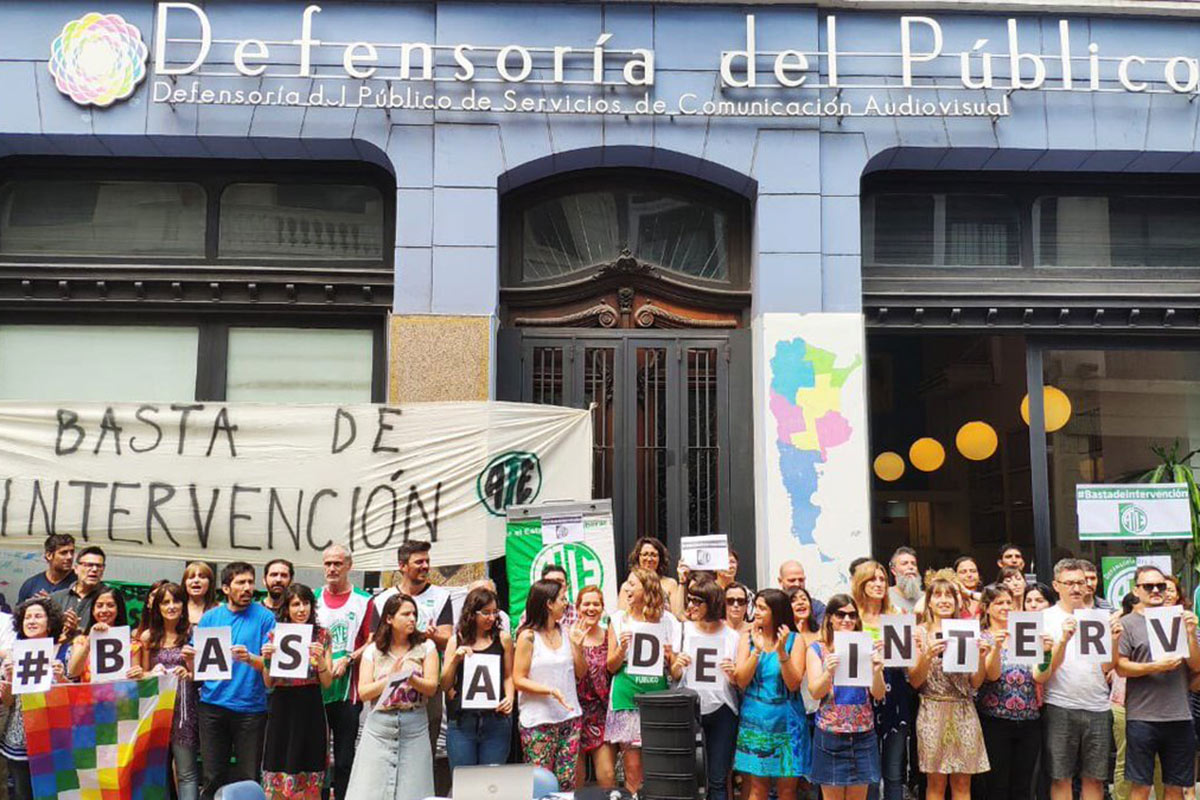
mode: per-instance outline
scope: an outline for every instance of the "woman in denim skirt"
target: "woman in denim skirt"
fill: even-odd
[[[807,671],[809,691],[820,702],[812,750],[811,781],[821,786],[824,800],[864,800],[870,785],[877,785],[881,779],[879,748],[875,728],[872,699],[881,701],[886,694],[882,654],[877,644],[872,660],[872,684],[870,688],[833,686],[834,676],[840,657],[833,647],[834,631],[862,631],[862,620],[853,598],[845,594],[836,594],[829,600],[818,640],[811,645],[807,655]]]

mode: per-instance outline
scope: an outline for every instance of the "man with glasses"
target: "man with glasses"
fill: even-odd
[[[1177,658],[1153,661],[1150,653],[1149,632],[1144,610],[1163,607],[1167,584],[1163,573],[1156,567],[1144,565],[1136,569],[1134,593],[1140,602],[1132,613],[1123,618],[1124,632],[1120,640],[1116,667],[1119,674],[1127,678],[1125,699],[1126,719],[1126,748],[1125,777],[1132,785],[1131,800],[1146,800],[1154,783],[1155,757],[1161,761],[1165,800],[1182,800],[1184,787],[1194,786],[1196,738],[1188,703],[1189,673],[1200,671],[1200,645],[1196,637],[1196,615],[1183,611],[1183,618],[1189,649],[1187,660]]]
[[[356,667],[371,638],[374,616],[371,594],[351,584],[349,577],[353,565],[352,557],[346,548],[340,545],[330,545],[323,553],[324,584],[316,594],[318,623],[329,632],[331,648],[332,680],[329,686],[322,690],[326,717],[333,741],[333,764],[332,787],[337,798],[345,798],[353,762],[362,706],[357,693]],[[322,797],[328,798],[330,786],[323,787]]]
[[[99,546],[89,546],[80,551],[75,562],[76,581],[69,587],[55,592],[49,597],[64,614],[63,636],[64,640],[77,632],[86,631],[92,623],[92,608],[96,597],[106,586],[103,581],[106,559],[104,551]],[[114,592],[118,608],[116,625],[126,625],[126,608],[122,592]]]
[[[1103,665],[1066,657],[1067,645],[1077,630],[1076,610],[1083,608],[1087,589],[1084,570],[1078,559],[1061,559],[1054,567],[1054,587],[1060,598],[1059,603],[1043,612],[1045,630],[1055,641],[1050,662],[1045,670],[1051,674],[1045,685],[1045,706],[1043,710],[1046,761],[1051,783],[1051,800],[1071,800],[1073,778],[1079,774],[1081,785],[1080,800],[1101,800],[1108,774],[1110,752],[1113,745],[1111,707],[1106,673],[1112,666],[1111,662]],[[1117,652],[1122,630],[1121,622],[1115,619],[1111,623],[1113,652]]]

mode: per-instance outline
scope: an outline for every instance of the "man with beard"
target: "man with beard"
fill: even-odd
[[[889,589],[889,598],[893,606],[903,613],[912,613],[923,594],[923,589],[915,550],[907,546],[901,546],[895,550],[889,562],[889,566],[896,584]]]
[[[274,559],[268,562],[264,570],[264,582],[267,593],[261,604],[274,614],[277,613],[284,593],[291,584],[294,577],[294,565],[286,559]]]

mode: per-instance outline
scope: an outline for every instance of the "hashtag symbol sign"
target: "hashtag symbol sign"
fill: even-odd
[[[50,668],[50,662],[45,650],[30,650],[22,654],[22,658],[17,662],[17,677],[19,682],[23,684],[37,684],[42,682],[47,675]]]

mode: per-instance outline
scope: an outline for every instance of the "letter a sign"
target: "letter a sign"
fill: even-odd
[[[463,665],[463,693],[461,707],[465,710],[495,710],[502,698],[503,685],[500,678],[501,672],[501,656],[494,654],[483,654],[471,653],[466,656]]]

